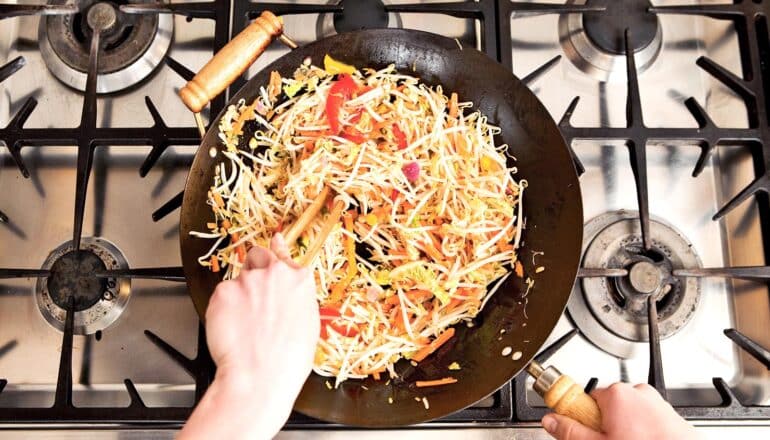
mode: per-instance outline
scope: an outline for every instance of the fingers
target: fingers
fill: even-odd
[[[289,266],[293,268],[298,269],[302,267],[291,258],[288,246],[282,234],[277,232],[271,239],[270,247],[271,251],[275,254],[277,258],[285,263]]]
[[[263,269],[269,266],[277,258],[272,251],[259,246],[253,246],[248,253],[243,268],[244,270]]]
[[[556,414],[549,414],[542,418],[541,422],[546,431],[553,437],[558,440],[599,440],[604,438],[603,434],[596,432],[574,420],[567,417]]]

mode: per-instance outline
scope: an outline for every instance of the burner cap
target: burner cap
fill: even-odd
[[[87,17],[87,23],[92,30],[98,30],[102,32],[107,32],[114,28],[117,22],[117,14],[113,5],[106,2],[102,2],[94,5],[88,10]]]
[[[48,292],[55,304],[67,310],[69,298],[73,296],[75,311],[81,311],[89,308],[100,299],[107,286],[105,278],[97,278],[92,275],[96,272],[107,269],[104,263],[93,251],[73,250],[63,255],[56,260],[50,270],[52,275],[48,279]]]
[[[163,59],[169,47],[174,20],[169,14],[124,14],[117,7],[120,2],[85,0],[78,0],[76,4],[80,12],[73,15],[48,16],[40,20],[39,35],[40,49],[49,70],[60,80],[71,87],[81,90],[85,89],[91,36],[94,29],[100,29],[102,46],[99,54],[97,88],[97,93],[108,93],[123,89],[137,83],[151,73]],[[56,0],[53,4],[64,4],[67,0]]]
[[[600,348],[618,357],[629,358],[635,353],[637,343],[648,341],[648,297],[654,297],[657,314],[660,339],[672,336],[685,326],[693,316],[700,298],[700,284],[696,278],[677,278],[672,275],[674,269],[700,267],[700,263],[689,242],[672,227],[659,220],[651,219],[650,228],[652,239],[652,250],[643,249],[638,213],[630,211],[620,211],[605,214],[588,222],[585,227],[583,266],[595,268],[626,268],[630,273],[624,277],[602,278],[584,278],[575,285],[568,304],[569,314],[584,335]]]
[[[343,6],[344,11],[339,13],[334,13],[334,28],[339,33],[363,29],[386,28],[389,22],[388,15],[382,0],[342,0],[338,3]]]
[[[603,6],[607,9],[600,13],[588,13],[583,16],[583,24],[589,39],[597,46],[606,52],[621,55],[625,55],[625,30],[629,29],[630,33],[629,38],[634,52],[638,52],[652,43],[658,31],[659,23],[656,15],[647,11],[653,5],[647,0],[587,0],[585,4],[593,6]]]
[[[606,7],[602,12],[562,14],[559,18],[559,33],[561,45],[568,59],[580,70],[601,81],[625,81],[627,76],[625,49],[625,30],[629,28],[629,37],[635,60],[638,73],[642,73],[650,67],[662,49],[662,27],[656,15],[646,11],[652,5],[646,0],[569,0],[570,4],[583,4]]]
[[[90,334],[108,327],[118,318],[127,304],[130,292],[130,280],[126,278],[96,278],[93,273],[104,270],[127,269],[128,265],[120,250],[105,239],[84,237],[78,250],[73,249],[71,241],[64,243],[51,252],[41,267],[50,271],[51,275],[46,278],[39,278],[36,285],[35,294],[39,310],[49,324],[61,331],[64,327],[70,296],[75,300],[74,333],[79,334]]]

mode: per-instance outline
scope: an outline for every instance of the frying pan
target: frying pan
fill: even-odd
[[[291,51],[255,75],[232,98],[229,104],[254,101],[261,86],[267,86],[271,70],[288,78],[307,56],[319,65],[326,54],[349,65],[378,68],[393,64],[402,72],[412,73],[429,85],[441,85],[445,91],[457,92],[461,101],[469,101],[502,130],[496,141],[510,145],[508,163],[519,168],[514,177],[530,182],[523,199],[526,224],[519,256],[527,274],[536,282],[528,293],[524,279],[510,276],[470,326],[458,325],[456,336],[416,367],[405,361],[396,364],[399,380],[348,380],[332,391],[326,387],[327,378],[312,373],[294,406],[302,414],[329,422],[368,427],[391,427],[419,423],[439,418],[472,405],[507,383],[529,363],[551,332],[564,309],[574,281],[579,262],[582,236],[582,204],[577,175],[564,139],[543,105],[513,74],[478,50],[459,46],[455,40],[420,31],[395,29],[379,29],[349,32],[322,39]],[[213,120],[197,152],[187,180],[181,212],[180,239],[184,270],[190,294],[199,315],[203,319],[210,296],[222,276],[198,265],[197,258],[208,250],[211,241],[189,236],[189,231],[203,231],[214,216],[205,201],[222,155],[210,156],[210,148],[220,149],[217,126],[224,111]],[[266,12],[222,50],[179,94],[195,113],[243,71],[281,32],[281,20]],[[447,377],[450,363],[459,362],[462,370],[450,372],[459,381],[453,385],[416,389],[415,381]],[[501,354],[506,347],[523,355],[515,360]],[[535,252],[537,265],[546,269],[536,274],[533,259]],[[420,399],[427,398],[429,409]]]

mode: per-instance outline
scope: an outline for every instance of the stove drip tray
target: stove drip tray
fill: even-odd
[[[648,341],[648,327],[647,306],[650,295],[655,300],[660,338],[664,339],[673,335],[683,328],[693,316],[700,299],[700,281],[696,278],[675,278],[672,273],[676,269],[701,267],[700,262],[689,241],[671,226],[660,220],[652,219],[650,223],[652,242],[652,248],[647,250],[643,247],[638,213],[630,211],[619,211],[604,214],[589,221],[585,226],[583,268],[600,268],[627,269],[628,275],[621,277],[586,277],[577,282],[569,301],[568,311],[575,324],[590,341],[606,352],[622,358],[629,358],[634,352],[633,344]]]
[[[74,334],[91,334],[108,327],[118,319],[128,302],[130,291],[130,278],[104,278],[95,276],[98,272],[107,270],[128,269],[127,261],[118,248],[106,239],[83,237],[80,250],[73,249],[71,241],[64,243],[51,252],[41,268],[50,270],[51,276],[38,279],[35,292],[38,308],[46,321],[58,330],[63,331],[70,297],[74,302]]]

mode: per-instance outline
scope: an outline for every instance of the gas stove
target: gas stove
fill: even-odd
[[[381,0],[276,2],[222,1],[172,3],[74,0],[0,4],[0,208],[0,424],[24,438],[59,436],[63,427],[89,430],[88,436],[119,437],[126,428],[141,437],[167,438],[182,424],[211,381],[214,369],[205,347],[205,337],[183,282],[177,232],[184,180],[200,139],[193,118],[175,94],[212,55],[266,8],[283,17],[287,34],[300,45],[346,30],[383,27],[418,29],[448,36],[505,64],[537,94],[559,124],[581,175],[585,220],[583,265],[566,311],[537,360],[555,365],[590,388],[619,381],[650,382],[683,415],[710,435],[766,436],[770,428],[770,312],[765,255],[770,249],[770,65],[769,3],[759,0],[730,3],[708,1],[582,0],[549,3],[487,0],[450,2]],[[423,437],[546,438],[536,426],[546,409],[523,373],[485,400],[446,418],[405,431]],[[293,414],[280,437],[377,436],[384,433],[352,431]],[[203,116],[216,115],[247,78],[290,50],[276,42]],[[92,47],[93,29],[100,29],[101,46]]]

